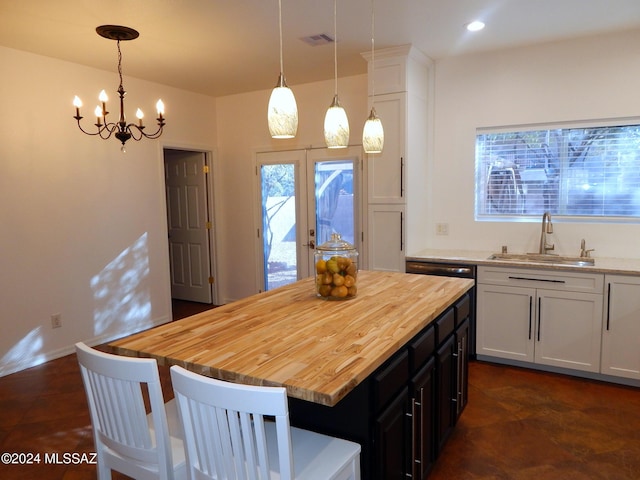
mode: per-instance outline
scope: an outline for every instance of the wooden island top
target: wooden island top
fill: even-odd
[[[336,404],[463,294],[473,286],[474,281],[469,279],[375,271],[359,271],[357,280],[358,296],[341,302],[316,298],[314,278],[308,278],[289,285],[255,295],[115,341],[109,345],[115,354],[155,358],[162,365],[180,365],[194,372],[223,380],[256,385],[285,386],[289,396],[329,406]]]

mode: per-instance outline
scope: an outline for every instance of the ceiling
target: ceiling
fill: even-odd
[[[117,72],[116,44],[97,35],[95,27],[105,24],[125,25],[140,31],[140,38],[122,44],[124,84],[128,75],[212,96],[217,96],[273,88],[279,72],[278,0],[0,0],[0,45],[110,71]],[[518,46],[620,30],[640,28],[640,0],[375,0],[375,49],[411,43],[433,59],[473,52]],[[329,0],[282,0],[283,20],[284,72],[289,86],[333,78],[333,44],[310,46],[300,38],[320,34],[333,35],[333,2]],[[338,74],[344,76],[366,73],[366,63],[360,54],[371,50],[371,0],[339,0],[337,9]],[[482,31],[471,35],[463,26],[473,19],[482,19],[488,26]]]

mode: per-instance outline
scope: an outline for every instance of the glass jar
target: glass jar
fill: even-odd
[[[354,246],[341,239],[341,234],[333,233],[331,239],[316,248],[315,257],[316,283],[316,292],[318,297],[333,300],[343,300],[353,298],[357,295],[357,261],[358,253]]]

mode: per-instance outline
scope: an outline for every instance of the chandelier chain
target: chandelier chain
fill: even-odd
[[[120,87],[122,87],[123,82],[122,75],[122,55],[120,45],[120,39],[117,40],[118,61],[118,71],[120,83]]]

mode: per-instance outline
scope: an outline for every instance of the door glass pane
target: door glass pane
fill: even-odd
[[[270,290],[277,287],[297,281],[296,233],[296,203],[294,178],[295,180],[295,164],[269,164],[261,166],[261,189],[263,236],[265,289]]]
[[[353,161],[343,160],[339,161],[324,161],[315,163],[315,193],[317,244],[321,244],[330,239],[333,232],[341,233],[343,240],[355,245],[354,194],[353,181]]]

